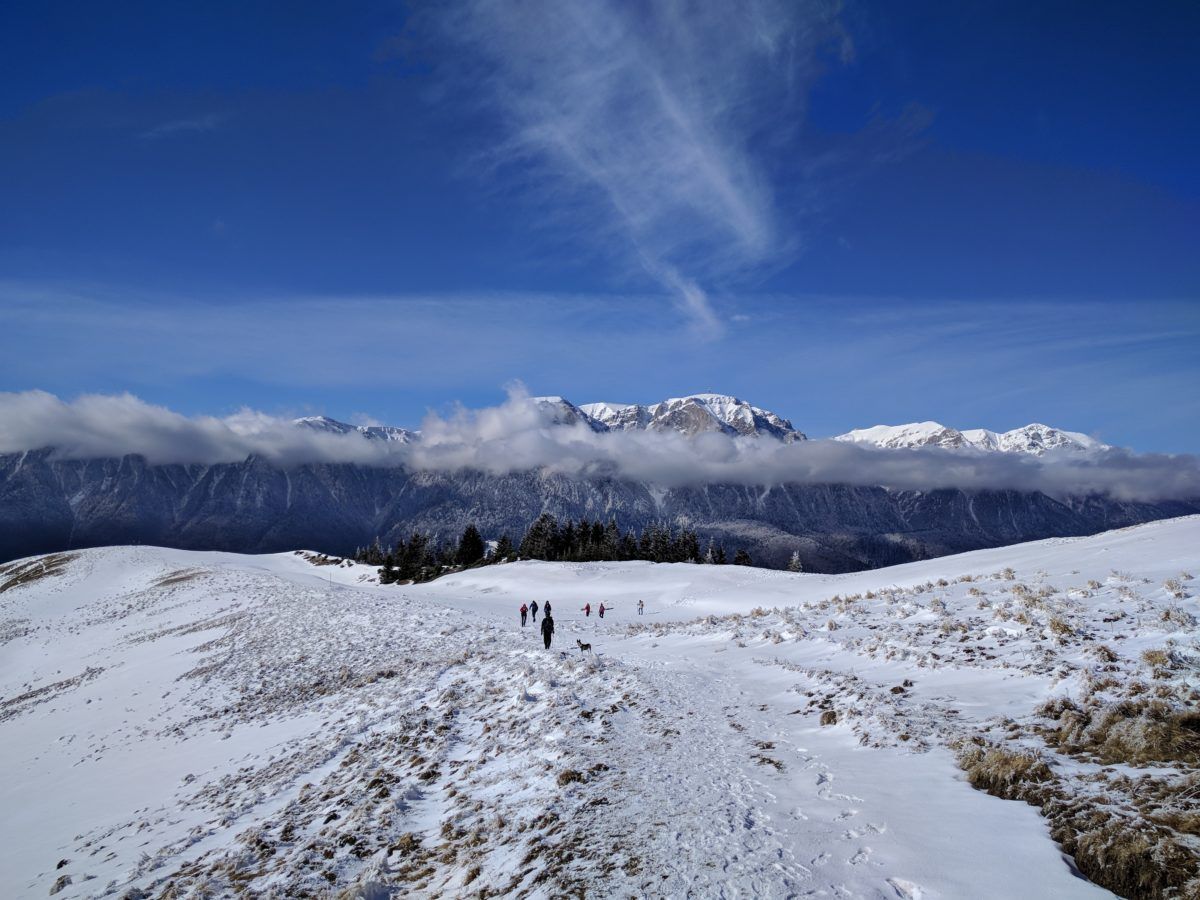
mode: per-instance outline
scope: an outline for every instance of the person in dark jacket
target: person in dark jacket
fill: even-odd
[[[528,609],[526,605],[522,604],[520,608],[520,614],[522,628],[526,625]]]
[[[537,619],[538,610],[539,608],[536,600],[530,603],[530,609],[533,623],[536,623]]]
[[[541,627],[545,648],[550,649],[552,638],[554,631],[554,623],[553,619],[550,615],[546,615],[543,620]]]
[[[548,617],[551,616],[551,605],[549,601],[544,603],[542,608],[544,616]]]

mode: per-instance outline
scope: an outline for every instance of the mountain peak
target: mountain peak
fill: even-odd
[[[705,433],[722,433],[733,436],[754,436],[767,435],[788,442],[807,439],[789,421],[772,412],[754,406],[733,396],[714,393],[701,393],[671,399],[649,405],[603,402],[584,404],[580,409],[610,430],[621,431],[641,430],[674,431],[689,437]]]
[[[1108,446],[1082,433],[1066,431],[1038,423],[1000,433],[985,429],[959,430],[931,421],[892,426],[882,425],[856,430],[837,436],[833,440],[868,444],[885,448],[909,448],[935,446],[952,449],[972,449],[995,452],[1024,453],[1040,456],[1049,451],[1091,452],[1108,449]]]
[[[357,433],[366,439],[409,443],[420,433],[397,427],[380,425],[362,426],[354,426],[323,415],[299,417],[293,420],[293,425],[331,434],[344,435]]]

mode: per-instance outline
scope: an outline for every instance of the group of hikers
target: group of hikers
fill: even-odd
[[[543,615],[541,631],[546,649],[550,648],[555,627],[552,612],[551,602],[547,601],[540,608]],[[539,611],[539,605],[535,599],[527,605],[523,603],[520,608],[521,627],[525,627],[529,616],[533,617],[532,622],[536,624]],[[597,608],[598,618],[603,619],[606,611],[606,606],[602,601]],[[589,601],[581,609],[585,614],[585,618],[590,618],[592,608]],[[644,600],[638,599],[637,610],[639,615],[644,615]],[[611,610],[611,605],[607,609]]]

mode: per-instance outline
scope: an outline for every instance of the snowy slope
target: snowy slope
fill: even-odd
[[[1077,452],[1110,449],[1107,445],[1083,433],[1067,431],[1036,423],[1002,433],[991,432],[984,429],[969,430],[962,433],[967,442],[981,449],[998,450],[1004,452],[1023,452],[1039,455],[1051,450],[1064,449]]]
[[[935,422],[930,421],[896,426],[879,425],[869,428],[859,429],[837,436],[834,440],[869,444],[883,448],[906,448],[926,446],[937,446],[945,448],[960,448],[969,445],[968,441],[963,433]]]
[[[357,433],[368,439],[404,443],[410,443],[419,437],[419,432],[412,431],[394,426],[375,425],[371,426],[353,426],[325,416],[311,416],[294,419],[292,423],[298,426],[315,430],[339,435]]]
[[[882,425],[852,431],[832,438],[839,441],[862,443],[891,449],[933,446],[951,449],[971,448],[986,451],[1030,454],[1040,456],[1050,451],[1094,452],[1111,448],[1083,433],[1066,431],[1039,424],[1033,424],[1001,433],[980,429],[960,431],[931,421],[894,426]]]
[[[355,888],[349,896],[463,896],[485,887],[499,894],[546,897],[588,889],[593,896],[1091,897],[1108,893],[1074,875],[1035,807],[989,796],[966,783],[951,749],[957,742],[1032,722],[1039,703],[1092,690],[1098,643],[1111,649],[1105,672],[1116,681],[1145,677],[1142,652],[1166,647],[1181,655],[1194,640],[1195,582],[1185,577],[1200,565],[1200,516],[1078,539],[1057,539],[843,576],[809,576],[730,566],[514,563],[459,573],[420,587],[378,586],[372,569],[298,553],[256,557],[141,547],[100,549],[15,563],[0,569],[0,798],[6,813],[0,850],[0,896],[117,897],[128,891],[295,896]],[[559,630],[551,652],[516,617],[517,605],[551,600]],[[1065,780],[1091,772],[1065,755],[1054,764]],[[603,601],[610,609],[603,622],[579,609]]]

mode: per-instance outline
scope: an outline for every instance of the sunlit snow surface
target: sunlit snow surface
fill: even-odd
[[[1200,567],[1200,516],[1078,539],[1057,539],[845,576],[800,575],[729,566],[515,563],[458,574],[421,587],[378,586],[367,566],[319,566],[296,554],[255,557],[138,547],[89,550],[51,561],[45,575],[25,561],[0,570],[0,682],[0,897],[160,896],[267,895],[456,896],[492,893],[550,897],[587,887],[589,896],[1075,897],[1107,894],[1073,874],[1034,807],[989,796],[967,785],[946,745],[1007,717],[1020,721],[1050,695],[1071,693],[1090,665],[1087,645],[1101,639],[1133,667],[1144,649],[1194,641],[1194,633],[1160,617],[1167,607],[1197,611],[1190,580],[1179,599],[1162,584]],[[1027,625],[993,616],[1016,580],[1031,587],[1055,586],[1055,610],[1080,637],[1060,640],[1036,616]],[[531,600],[552,601],[558,630],[549,653],[532,626],[521,629],[516,609]],[[819,724],[828,707],[839,713],[836,725]]]

